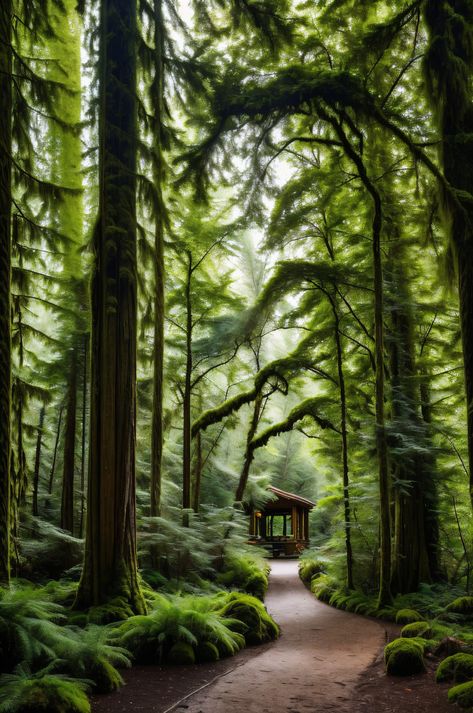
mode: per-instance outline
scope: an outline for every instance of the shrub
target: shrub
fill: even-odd
[[[464,682],[473,679],[473,655],[464,653],[458,653],[444,659],[437,668],[436,677],[437,682],[449,681],[460,682]]]
[[[249,595],[235,593],[231,593],[227,598],[220,612],[224,616],[243,623],[245,627],[244,636],[247,644],[257,644],[276,639],[279,635],[279,629],[277,625],[267,612],[263,604],[257,599]]]
[[[183,641],[197,648],[201,642],[210,641],[217,647],[220,655],[233,655],[245,645],[245,637],[234,628],[241,626],[240,622],[227,617],[217,610],[223,600],[222,596],[212,597],[187,597],[156,595],[153,609],[150,614],[131,617],[111,632],[114,641],[130,650],[136,661],[143,663],[160,663],[166,659],[168,653],[175,643]]]
[[[396,614],[396,623],[401,624],[407,624],[419,622],[423,619],[422,615],[417,611],[413,609],[404,608],[399,610]]]
[[[412,639],[398,638],[386,646],[384,655],[385,657],[386,670],[389,675],[396,675],[401,676],[415,674],[425,671],[425,667],[423,657],[424,650],[422,645],[419,641]]]
[[[16,673],[0,675],[0,713],[90,713],[90,706],[86,692],[89,682],[68,677],[63,675],[50,673],[51,666],[32,675],[26,667],[17,667]]]
[[[464,708],[473,708],[473,680],[465,683],[460,684],[450,689],[448,693],[448,698],[449,702],[455,703]]]
[[[213,662],[218,661],[220,657],[218,649],[215,644],[209,641],[204,641],[197,646],[195,653],[196,657],[196,661],[200,663],[209,662]]]
[[[327,603],[336,591],[336,583],[332,578],[325,574],[316,574],[312,576],[310,588],[313,594],[320,600]]]
[[[168,663],[179,665],[194,664],[196,659],[194,651],[191,645],[185,641],[179,641],[173,644],[168,653],[166,659]]]
[[[446,606],[446,611],[455,614],[461,614],[469,616],[473,615],[473,596],[463,596],[459,597]]]
[[[302,558],[299,563],[299,575],[302,581],[307,584],[311,581],[312,577],[316,574],[324,573],[325,568],[323,564],[318,560],[306,557],[308,558]]]
[[[217,575],[216,582],[231,589],[238,589],[258,598],[263,602],[268,586],[268,573],[269,569],[264,560],[260,558],[247,555],[243,555],[232,552],[225,557],[222,571]]]
[[[67,644],[67,635],[63,627],[58,625],[66,619],[63,608],[59,605],[45,599],[44,594],[40,589],[30,586],[21,587],[12,585],[10,589],[0,589],[0,671],[10,672],[20,663],[24,661],[31,665],[44,666],[55,656],[55,650]]]
[[[429,622],[421,621],[408,624],[403,627],[401,631],[401,637],[406,638],[417,638],[415,637],[429,638],[432,634],[432,630]]]
[[[60,649],[57,653],[64,662],[62,665],[67,673],[74,675],[79,674],[81,678],[87,679],[93,682],[96,691],[100,693],[107,693],[117,689],[123,684],[123,680],[116,667],[130,667],[130,656],[127,650],[109,643],[110,630],[104,627],[90,625],[85,629],[70,630],[71,634],[67,648]]]

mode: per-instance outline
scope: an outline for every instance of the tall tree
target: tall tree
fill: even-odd
[[[473,74],[473,1],[455,0],[440,3],[433,0],[426,0],[424,7],[425,20],[429,35],[429,44],[425,59],[425,64],[432,109],[441,134],[440,157],[446,179],[453,189],[453,193],[445,193],[446,223],[454,251],[458,285],[465,377],[470,485],[470,496],[473,507],[473,206],[472,202],[473,188],[473,104],[471,96],[471,85]]]
[[[136,404],[136,314],[137,293],[136,236],[136,174],[137,110],[136,53],[137,9],[135,0],[103,0],[100,7],[99,106],[99,211],[93,239],[94,257],[92,288],[91,386],[90,447],[86,549],[84,567],[75,606],[85,607],[101,603],[112,597],[120,597],[136,612],[145,612],[145,603],[139,587],[136,552],[135,480]]]
[[[11,434],[11,304],[11,212],[12,208],[11,193],[12,170],[11,166],[12,144],[12,28],[13,12],[11,0],[6,0],[0,6],[0,95],[2,99],[2,110],[0,114],[0,583],[8,583],[10,576],[10,529],[11,525],[10,510],[11,484],[10,480]]]

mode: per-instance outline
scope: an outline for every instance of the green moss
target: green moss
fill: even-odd
[[[209,641],[203,641],[196,649],[196,661],[199,663],[209,662],[213,662],[218,661],[220,657],[219,652],[217,646],[213,643]]]
[[[121,597],[117,597],[102,605],[96,607],[92,607],[88,612],[88,619],[90,623],[101,625],[125,620],[134,615],[134,613],[126,600]]]
[[[279,634],[279,629],[277,625],[267,612],[264,606],[259,600],[252,596],[237,593],[233,593],[228,596],[224,605],[221,611],[222,616],[231,618],[245,625],[244,637],[247,644],[257,644],[276,639]]]
[[[432,631],[431,627],[429,623],[424,621],[421,621],[408,624],[403,627],[401,631],[401,637],[406,638],[414,638],[419,637],[427,639],[431,637]]]
[[[406,608],[404,609],[400,609],[396,614],[396,623],[400,624],[404,624],[415,623],[424,619],[421,614],[415,610]]]
[[[192,646],[188,643],[184,641],[177,641],[170,649],[166,657],[167,662],[174,665],[187,665],[194,664],[196,660],[195,654]]]
[[[473,708],[473,681],[469,681],[458,685],[450,689],[448,693],[448,698],[449,702],[454,703],[458,705],[463,708]]]
[[[473,655],[464,653],[458,653],[444,659],[437,668],[436,677],[437,682],[449,681],[458,682],[464,682],[473,679]]]
[[[384,654],[387,674],[392,675],[396,675],[401,676],[415,674],[425,671],[425,667],[423,657],[424,650],[422,645],[417,639],[412,639],[398,638],[386,646]]]
[[[447,605],[446,609],[448,612],[462,614],[469,616],[473,615],[473,596],[463,596],[456,599]]]

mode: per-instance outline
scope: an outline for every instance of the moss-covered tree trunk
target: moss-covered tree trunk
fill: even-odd
[[[161,0],[154,0],[154,14],[155,74],[151,92],[154,106],[154,152],[155,156],[154,181],[158,199],[155,218],[155,251],[154,258],[155,278],[154,331],[153,354],[154,358],[152,426],[151,472],[151,502],[150,513],[152,517],[160,515],[161,509],[162,469],[163,437],[164,340],[165,294],[164,233],[164,209],[162,191],[163,174],[162,127],[164,108],[164,30]]]
[[[12,113],[12,53],[11,49],[12,33],[12,4],[10,0],[3,0],[0,6],[0,94],[2,106],[0,112],[0,584],[8,584],[10,577],[11,482],[10,477],[11,443],[11,206],[11,169],[12,135],[11,121]]]
[[[440,156],[446,179],[455,192],[456,200],[446,196],[446,226],[451,238],[456,258],[464,366],[467,413],[467,430],[470,482],[470,496],[473,507],[473,200],[473,107],[471,89],[473,74],[473,2],[469,0],[452,0],[445,2],[426,0],[424,7],[426,24],[429,35],[429,46],[426,53],[425,66],[432,108],[441,134]]]
[[[67,391],[66,416],[64,444],[63,472],[62,483],[60,527],[73,534],[74,518],[74,490],[75,468],[76,444],[76,433],[77,389],[77,361],[76,346],[74,345],[71,355],[70,365],[69,380]]]
[[[136,612],[145,612],[145,603],[140,590],[137,571],[135,482],[137,282],[136,245],[136,39],[137,25],[135,0],[102,0],[100,14],[99,143],[99,212],[93,240],[95,257],[92,286],[91,382],[91,413],[87,524],[85,561],[76,604],[81,608],[102,603],[119,596]]]
[[[425,472],[424,458],[417,451],[425,442],[425,429],[418,413],[418,403],[416,397],[416,370],[414,356],[413,327],[413,316],[410,310],[410,296],[407,289],[405,266],[399,265],[391,250],[392,280],[394,291],[394,301],[390,308],[392,330],[390,367],[392,399],[393,438],[399,439],[393,446],[398,449],[397,457],[393,459],[394,529],[392,587],[394,592],[403,593],[417,591],[420,582],[431,582],[425,523],[426,504],[424,495],[434,474]]]

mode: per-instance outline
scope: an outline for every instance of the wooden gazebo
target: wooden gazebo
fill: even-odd
[[[316,504],[307,499],[272,486],[267,489],[278,498],[269,502],[262,509],[252,511],[250,515],[250,543],[261,546],[268,550],[273,557],[298,555],[309,543],[309,512]]]

